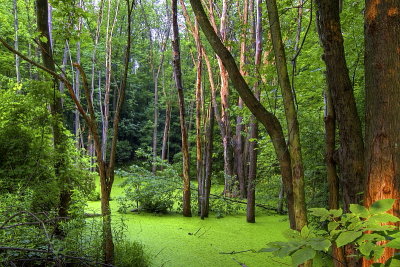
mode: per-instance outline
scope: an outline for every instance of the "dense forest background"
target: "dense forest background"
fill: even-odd
[[[258,212],[266,211],[287,215],[291,229],[301,232],[302,243],[272,244],[270,251],[292,257],[293,262],[310,266],[317,250],[329,253],[335,266],[370,266],[375,260],[393,267],[399,262],[398,230],[400,174],[399,122],[400,100],[400,2],[395,0],[378,1],[284,0],[203,1],[103,0],[0,0],[0,171],[1,214],[0,231],[14,228],[13,237],[32,232],[50,228],[57,240],[72,240],[71,231],[86,220],[84,205],[87,200],[101,201],[101,220],[97,221],[101,240],[96,260],[105,264],[121,264],[118,259],[126,256],[116,244],[126,241],[112,230],[111,190],[116,179],[122,179],[127,191],[120,200],[120,213],[135,208],[153,212],[177,211],[188,217],[198,215],[203,219],[214,213],[220,216],[245,211],[247,223],[256,223]],[[39,264],[45,246],[52,246],[47,233],[36,245],[23,249],[20,242],[0,238],[6,245],[0,248],[0,255],[8,264],[25,253],[36,255],[32,262]],[[47,258],[48,262],[84,261],[94,251],[82,250],[84,255]],[[319,239],[308,234],[309,229],[327,230],[327,234],[317,234]],[[311,214],[337,224],[322,224]],[[378,236],[366,238],[368,229]],[[67,252],[81,249],[71,245]]]

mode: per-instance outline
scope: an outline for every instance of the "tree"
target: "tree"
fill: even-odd
[[[400,122],[398,118],[400,111],[400,44],[399,40],[400,32],[400,2],[395,0],[376,2],[367,0],[365,12],[365,82],[366,102],[365,161],[366,179],[364,195],[364,205],[369,208],[375,201],[388,198],[397,200],[390,213],[400,216],[400,149],[398,145],[400,141]],[[395,253],[394,249],[386,248],[384,253],[378,262],[383,263]],[[364,260],[362,266],[370,266],[373,262]]]
[[[178,93],[179,105],[180,117],[181,135],[183,162],[183,216],[187,217],[191,217],[190,198],[190,188],[189,165],[189,158],[188,141],[187,130],[185,122],[185,111],[183,90],[182,79],[180,55],[179,32],[177,18],[177,0],[172,0],[172,21],[173,37],[172,41],[173,57],[174,75],[175,83]]]
[[[64,132],[63,125],[63,114],[61,96],[56,91],[56,78],[53,78],[54,96],[53,102],[50,105],[50,109],[52,116],[53,144],[56,152],[55,171],[55,175],[59,180],[59,184],[61,189],[60,193],[59,216],[64,218],[68,217],[68,210],[71,199],[71,195],[70,178],[66,172],[65,159],[63,158],[63,154],[66,149],[66,145],[67,137]],[[50,39],[48,4],[48,0],[36,0],[37,12],[37,23],[40,34],[39,39],[39,44],[41,49],[42,59],[44,67],[53,72],[56,71]],[[62,234],[61,229],[57,228],[57,233]]]
[[[236,89],[246,105],[257,119],[263,124],[271,138],[280,165],[281,173],[287,191],[290,225],[292,229],[301,229],[301,221],[297,226],[297,218],[294,217],[294,206],[291,161],[290,155],[287,148],[281,125],[275,115],[267,111],[254,95],[251,91],[248,85],[241,74],[231,54],[221,41],[215,32],[207,17],[200,1],[190,0],[192,7],[198,21],[205,35],[216,54],[218,54],[228,72],[234,87]]]

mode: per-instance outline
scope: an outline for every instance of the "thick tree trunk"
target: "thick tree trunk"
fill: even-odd
[[[399,0],[376,1],[366,0],[365,19],[365,67],[366,113],[366,154],[365,159],[366,181],[364,200],[364,204],[368,207],[374,202],[381,199],[396,199],[395,205],[389,213],[399,216],[400,212],[400,139],[400,121],[398,117],[400,112],[400,38],[400,4]],[[383,255],[378,262],[383,263],[394,254],[394,249],[386,248]],[[373,262],[364,260],[363,266],[370,266]]]
[[[339,12],[339,1],[317,0],[318,10],[318,31],[324,50],[323,58],[326,64],[326,75],[328,87],[331,93],[334,107],[338,122],[340,142],[339,159],[341,182],[343,186],[344,208],[347,212],[350,203],[360,203],[361,195],[364,178],[364,146],[362,136],[361,123],[357,111],[352,85],[350,80],[344,52],[343,39],[341,31]]]
[[[272,41],[275,55],[275,59],[279,82],[282,92],[289,137],[289,149],[291,161],[293,183],[294,205],[294,210],[296,218],[296,229],[301,230],[307,223],[307,213],[305,205],[304,184],[304,172],[302,160],[300,141],[300,135],[299,126],[297,118],[297,112],[295,108],[294,99],[287,69],[285,53],[281,35],[279,16],[276,3],[276,0],[266,0]]]
[[[343,37],[341,31],[339,1],[317,0],[318,10],[317,16],[319,36],[324,49],[324,53],[323,58],[326,64],[326,75],[328,87],[328,91],[330,91],[339,129],[339,138],[340,142],[339,157],[339,162],[341,181],[343,192],[344,211],[348,211],[351,203],[360,203],[361,199],[361,195],[364,179],[364,146],[362,136],[361,123],[357,111],[352,85],[350,79],[344,52]],[[361,263],[355,257],[345,257],[348,266],[357,266]],[[346,256],[354,254],[354,246],[350,245],[345,248]]]
[[[172,0],[172,17],[173,37],[172,41],[173,55],[173,62],[175,83],[177,88],[179,101],[180,120],[182,143],[183,167],[183,216],[187,217],[191,217],[190,194],[190,188],[189,165],[189,159],[188,142],[187,131],[185,123],[185,111],[183,90],[181,68],[180,56],[179,33],[177,18],[177,0]]]
[[[236,64],[234,59],[228,50],[223,44],[215,32],[213,26],[211,25],[200,1],[190,0],[191,4],[197,19],[202,29],[213,49],[223,61],[231,79],[232,83],[246,105],[259,121],[263,124],[271,138],[280,165],[282,177],[286,187],[288,199],[288,204],[290,224],[292,229],[296,229],[296,224],[293,205],[293,189],[291,169],[291,160],[287,148],[285,140],[281,126],[277,118],[271,113],[267,111],[257,99],[251,91],[248,85],[241,74]]]

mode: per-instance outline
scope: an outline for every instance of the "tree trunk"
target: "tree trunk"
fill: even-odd
[[[255,188],[256,184],[257,164],[257,150],[258,128],[258,123],[255,117],[252,115],[250,120],[249,129],[249,169],[248,176],[247,199],[247,223],[255,223]],[[257,0],[256,10],[257,16],[256,15],[255,34],[256,37],[255,42],[255,71],[258,75],[256,83],[254,84],[253,91],[258,101],[260,101],[260,92],[261,78],[259,74],[259,70],[261,62],[262,48],[262,13],[261,0]]]
[[[317,0],[318,10],[318,31],[324,50],[323,58],[326,64],[326,75],[328,87],[332,96],[332,100],[337,118],[339,130],[340,145],[339,156],[339,163],[341,179],[341,183],[343,187],[344,209],[348,212],[350,203],[360,203],[362,188],[364,180],[364,146],[362,138],[361,122],[357,113],[357,109],[345,57],[339,14],[339,1]]]
[[[396,199],[395,205],[389,213],[400,216],[400,195],[399,191],[400,185],[400,138],[399,134],[400,128],[400,122],[398,118],[400,111],[400,38],[400,2],[396,0],[381,1],[379,2],[367,0],[365,12],[365,69],[366,113],[366,152],[365,159],[366,181],[364,200],[365,207],[369,207],[373,202],[383,199]],[[383,263],[394,254],[394,249],[386,248],[383,255],[377,262]],[[373,262],[364,260],[362,266],[370,266]]]
[[[166,112],[165,124],[164,128],[162,144],[162,148],[161,159],[163,160],[167,160],[168,162],[167,153],[168,139],[170,126],[171,114],[171,107],[170,103],[167,103]]]
[[[280,165],[282,177],[286,187],[288,199],[288,204],[290,224],[292,229],[296,229],[296,224],[293,205],[293,189],[291,169],[291,160],[287,148],[281,125],[275,115],[267,111],[257,99],[251,91],[248,85],[241,74],[236,64],[234,59],[227,48],[223,44],[215,32],[213,26],[211,25],[200,1],[190,0],[192,7],[200,26],[213,49],[223,61],[231,79],[232,83],[246,105],[259,121],[263,124],[271,138]]]
[[[19,31],[18,12],[18,7],[17,0],[13,0],[13,4],[14,24],[14,49],[18,51],[19,50],[18,45],[19,47],[19,36],[18,29]],[[20,83],[21,81],[20,66],[20,59],[18,55],[15,55],[15,63],[16,75],[17,83]]]
[[[210,103],[209,108],[209,117],[206,132],[204,159],[205,168],[204,181],[202,198],[201,213],[200,215],[202,219],[209,216],[209,201],[211,185],[212,163],[213,142],[214,114],[214,108],[212,107],[212,103]]]
[[[177,0],[172,0],[172,17],[173,37],[172,41],[173,55],[173,63],[175,83],[177,88],[179,101],[180,120],[182,143],[183,167],[183,216],[187,217],[191,217],[190,194],[190,188],[189,165],[189,159],[188,142],[187,131],[185,123],[185,111],[183,89],[180,56],[179,33],[177,18]]]
[[[336,125],[336,118],[334,108],[333,106],[331,93],[328,88],[324,91],[325,103],[325,114],[324,118],[325,128],[325,145],[326,149],[325,153],[325,157],[327,176],[327,180],[329,191],[328,205],[329,209],[339,209],[339,182],[337,173],[336,168],[336,163],[334,159],[335,147]],[[332,252],[333,262],[335,267],[344,267],[345,260],[343,248],[338,248],[335,243],[332,246]]]
[[[300,135],[299,126],[297,118],[297,112],[295,108],[294,99],[287,69],[285,53],[281,35],[280,25],[278,12],[276,4],[276,0],[266,0],[272,40],[279,82],[282,92],[289,137],[289,149],[291,161],[293,183],[294,205],[294,210],[296,218],[296,229],[300,231],[307,223],[307,213],[305,205],[304,184],[304,172],[302,160],[300,141]]]
[[[244,129],[244,125],[242,124],[243,118],[241,115],[238,115],[236,119],[236,128],[234,148],[234,155],[236,171],[237,176],[239,183],[239,190],[241,198],[245,198],[247,194],[246,181],[246,176],[244,171],[244,167],[245,161],[243,149],[244,149],[244,145],[242,133]],[[246,48],[248,20],[248,0],[244,0],[243,4],[242,25],[243,29],[242,30],[240,48],[240,70],[241,74],[245,77],[247,73],[245,69],[246,59]],[[237,106],[241,111],[243,108],[243,100],[239,97]]]
[[[52,116],[53,143],[56,154],[55,161],[55,174],[59,181],[59,185],[61,189],[60,194],[60,201],[58,213],[59,217],[68,217],[68,210],[71,198],[70,183],[70,178],[66,172],[65,160],[64,160],[63,156],[66,150],[67,141],[67,137],[64,133],[62,125],[63,123],[62,104],[60,95],[55,92],[56,83],[56,79],[53,79],[53,84],[54,96],[53,100],[50,104],[50,109]],[[39,40],[39,44],[41,48],[43,65],[51,71],[55,72],[55,62],[54,64],[52,49],[50,43],[49,25],[48,21],[49,17],[48,10],[48,0],[36,0],[37,10],[37,20],[38,30],[40,34]],[[56,233],[62,235],[63,235],[61,229],[57,227]]]

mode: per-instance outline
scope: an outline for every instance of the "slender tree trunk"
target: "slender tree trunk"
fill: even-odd
[[[191,217],[190,196],[190,188],[189,165],[189,161],[188,140],[187,131],[185,123],[185,111],[183,89],[180,56],[179,33],[177,18],[177,0],[172,0],[171,4],[172,8],[172,17],[173,37],[172,41],[173,55],[173,62],[175,83],[178,91],[179,104],[180,116],[180,121],[182,141],[183,168],[183,216],[187,217]]]
[[[199,192],[203,193],[204,188],[204,184],[203,182],[205,178],[204,174],[203,151],[203,145],[202,138],[203,140],[202,121],[203,114],[202,105],[202,97],[203,99],[202,90],[202,81],[201,83],[202,75],[202,46],[199,39],[196,42],[197,54],[198,52],[196,68],[197,69],[196,73],[196,163],[197,177],[199,193],[199,215],[201,212],[201,198],[205,196]],[[195,30],[198,34],[198,25],[195,20]]]
[[[55,161],[55,174],[59,181],[59,185],[61,189],[60,196],[60,201],[58,215],[63,218],[68,217],[68,210],[71,198],[70,183],[70,178],[66,172],[65,160],[64,160],[63,155],[66,149],[67,136],[64,134],[62,125],[63,123],[62,104],[60,95],[55,91],[56,81],[54,78],[53,82],[54,96],[52,101],[50,104],[50,109],[52,116],[53,143],[56,154]],[[39,44],[41,48],[43,65],[51,71],[55,72],[55,62],[54,64],[52,49],[50,44],[49,25],[48,21],[49,17],[48,8],[48,0],[36,0],[37,12],[37,23],[40,36],[45,38],[39,38]],[[57,228],[57,234],[63,235],[61,229]]]
[[[107,162],[107,152],[108,134],[110,115],[110,101],[111,81],[111,77],[112,67],[111,63],[112,59],[112,45],[113,33],[117,18],[119,7],[119,0],[116,3],[115,7],[112,6],[111,0],[108,0],[107,21],[105,46],[106,48],[105,73],[105,88],[103,108],[103,116],[102,122],[103,120],[102,129],[102,146],[103,160]],[[111,21],[111,10],[115,9],[114,17]]]
[[[167,156],[167,152],[168,140],[170,126],[171,114],[171,104],[168,102],[167,102],[165,123],[164,128],[162,144],[162,148],[161,159],[164,160],[168,160]]]
[[[246,105],[255,116],[264,126],[271,138],[280,166],[283,181],[284,181],[287,192],[290,225],[292,229],[296,229],[296,219],[294,215],[293,196],[293,189],[291,167],[291,160],[287,148],[281,125],[275,115],[267,111],[257,99],[252,92],[240,72],[236,64],[234,59],[229,51],[223,44],[215,32],[200,2],[195,0],[190,0],[191,5],[198,21],[205,35],[213,49],[223,61],[223,63],[230,74],[231,81]]]
[[[229,106],[229,76],[227,71],[220,58],[218,56],[218,62],[220,70],[221,86],[220,90],[221,104],[221,118],[223,126],[225,129],[223,137],[222,135],[223,140],[224,162],[224,167],[225,181],[224,192],[225,196],[232,195],[234,189],[233,187],[235,176],[234,178],[233,163],[232,131],[230,123]],[[225,42],[227,37],[227,27],[226,23],[228,14],[228,5],[227,0],[223,0],[222,5],[222,10],[220,20],[220,26],[219,31],[222,41]]]
[[[166,47],[167,42],[169,38],[170,27],[168,25],[166,33],[165,31],[165,39],[161,49],[161,58],[157,70],[153,70],[154,94],[154,114],[153,135],[153,147],[152,145],[153,153],[153,159],[152,172],[155,173],[157,168],[156,160],[157,154],[157,148],[158,118],[159,114],[158,103],[159,94],[158,89],[158,85],[159,75],[163,67],[164,61],[164,54]]]
[[[400,2],[396,0],[391,0],[378,2],[366,0],[365,19],[365,74],[366,108],[366,150],[365,161],[366,179],[364,199],[365,206],[369,207],[373,202],[383,199],[396,199],[395,206],[388,212],[400,217],[400,138],[399,134],[400,128],[400,122],[398,118],[400,111],[400,38]],[[394,249],[386,248],[378,262],[384,263],[395,253]],[[373,262],[364,260],[362,266],[370,266]]]
[[[80,144],[82,134],[80,122],[80,115],[78,110],[75,110],[74,113],[74,130],[75,136],[76,148],[79,149],[84,146],[82,142],[82,145]],[[76,70],[75,81],[74,86],[76,98],[80,101],[80,91],[79,70]],[[80,40],[78,40],[76,46],[76,61],[79,65],[81,61],[81,45]],[[81,16],[78,20],[78,24],[77,28],[78,32],[80,32],[82,24],[82,20]],[[79,0],[78,8],[81,8],[82,4],[81,0],[80,2]],[[80,34],[78,34],[78,38],[80,38]]]
[[[18,7],[17,0],[13,0],[13,4],[14,24],[14,49],[18,51],[19,50],[18,45],[19,47],[19,36],[18,29],[19,31],[18,12]],[[20,59],[18,55],[15,55],[15,63],[16,73],[17,83],[20,83],[21,81],[20,66]]]
[[[335,147],[336,125],[336,117],[332,101],[331,93],[327,87],[324,94],[325,100],[325,114],[324,118],[325,126],[325,143],[326,151],[325,158],[327,174],[327,179],[329,191],[328,205],[329,209],[339,209],[339,181],[336,169],[336,163],[334,159]],[[344,267],[344,264],[346,261],[343,248],[338,248],[335,243],[332,246],[332,252],[333,262],[335,267]]]
[[[234,148],[234,155],[236,171],[237,176],[239,184],[240,197],[245,198],[247,193],[246,186],[246,176],[244,170],[245,159],[244,158],[244,150],[243,152],[244,145],[242,133],[244,129],[243,121],[243,117],[239,114],[236,119],[236,128]],[[248,0],[244,0],[243,4],[242,25],[242,30],[240,48],[240,70],[241,74],[245,77],[247,73],[245,69],[246,59],[246,46],[248,26],[248,6],[249,8]],[[241,111],[243,108],[243,100],[239,97],[237,106]]]
[[[255,191],[256,181],[257,159],[257,150],[258,128],[258,123],[255,117],[252,114],[249,126],[249,171],[248,176],[247,199],[247,222],[251,223],[255,223]],[[256,37],[255,44],[256,51],[255,54],[255,71],[258,75],[257,80],[253,88],[253,91],[258,101],[260,101],[260,92],[261,78],[259,74],[259,70],[261,62],[262,48],[262,13],[261,0],[257,0],[256,13],[257,11],[256,23],[255,27],[256,27],[255,33]]]
[[[275,59],[279,82],[282,92],[288,129],[289,141],[289,150],[290,154],[293,180],[294,208],[296,219],[296,229],[300,231],[307,223],[307,213],[305,205],[304,184],[304,172],[301,151],[299,126],[297,118],[297,112],[295,108],[294,99],[287,69],[285,53],[281,35],[280,25],[278,12],[276,4],[276,0],[266,0],[272,41],[275,55]]]
[[[212,103],[210,103],[208,112],[209,116],[206,130],[204,158],[205,172],[203,182],[203,188],[201,208],[201,218],[203,219],[209,215],[209,201],[211,186],[212,163],[213,141],[214,116],[214,108],[212,107]]]

